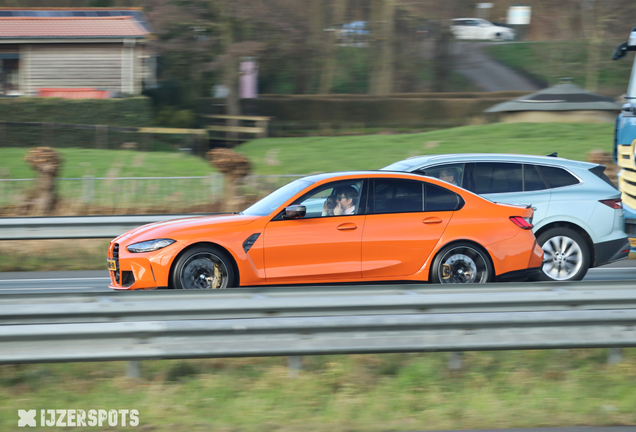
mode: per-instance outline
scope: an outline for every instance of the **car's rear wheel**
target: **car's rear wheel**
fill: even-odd
[[[176,289],[223,289],[233,287],[236,279],[234,269],[230,259],[225,252],[217,248],[206,246],[199,246],[189,250],[180,257],[176,263],[172,275],[172,287]]]
[[[537,241],[544,251],[544,258],[542,272],[538,279],[545,281],[577,281],[583,279],[589,269],[590,255],[588,247],[585,241],[578,233],[571,229],[567,228],[551,228],[538,236]]]
[[[479,247],[470,243],[461,242],[446,246],[439,252],[433,262],[431,273],[431,281],[434,283],[486,283],[493,279],[492,263],[488,254]]]

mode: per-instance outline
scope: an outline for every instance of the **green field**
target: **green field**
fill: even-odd
[[[238,146],[236,150],[246,155],[253,164],[253,173],[262,175],[301,174],[347,170],[378,169],[398,160],[417,155],[432,154],[485,152],[522,153],[544,155],[556,152],[562,157],[583,160],[587,152],[594,149],[612,152],[613,124],[551,123],[497,123],[477,126],[468,126],[414,134],[393,134],[389,132],[372,135],[330,137],[272,138],[254,140]],[[118,150],[97,150],[67,148],[59,150],[64,160],[60,178],[91,176],[102,177],[203,176],[215,171],[213,167],[201,158],[181,153],[137,152]],[[35,174],[22,159],[27,149],[3,148],[0,152],[0,178],[33,178]]]
[[[85,176],[102,177],[143,177],[186,176],[203,176],[216,171],[211,165],[201,158],[189,154],[176,152],[138,152],[126,150],[104,150],[73,148],[61,148],[55,150],[60,153],[62,160],[62,168],[58,176],[62,178],[81,178]],[[18,179],[35,177],[35,171],[23,160],[28,148],[0,148],[0,178]]]
[[[172,361],[142,361],[142,379],[125,378],[125,362],[0,366],[0,431],[16,431],[17,409],[135,409],[139,411],[139,431],[219,431],[236,432],[311,431],[324,432],[485,429],[567,426],[608,426],[636,424],[636,349],[625,349],[623,362],[612,365],[606,365],[606,350],[561,350],[464,353],[462,370],[448,370],[448,353],[329,356],[304,357],[304,369],[296,378],[290,377],[285,357]]]
[[[378,169],[391,163],[411,156],[428,154],[492,152],[545,155],[557,152],[562,157],[584,161],[586,152],[595,149],[604,150],[611,153],[613,140],[613,124],[549,123],[499,123],[486,125],[460,127],[416,134],[373,135],[340,137],[278,138],[254,140],[236,148],[250,158],[257,174],[304,174],[332,171]]]

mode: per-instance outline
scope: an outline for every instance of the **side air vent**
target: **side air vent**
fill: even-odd
[[[244,241],[243,246],[244,251],[247,253],[259,237],[261,233],[256,233],[251,235]]]

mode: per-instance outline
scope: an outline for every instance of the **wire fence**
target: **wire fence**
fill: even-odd
[[[123,214],[156,212],[161,213],[191,211],[216,211],[214,205],[224,201],[224,180],[222,174],[214,173],[207,176],[177,177],[97,177],[87,176],[80,178],[60,178],[56,180],[56,190],[61,202],[56,213],[58,215],[89,214]],[[0,207],[5,209],[4,214],[11,213],[11,209],[16,209],[25,199],[36,184],[36,179],[0,179]],[[254,201],[302,175],[276,175],[262,176],[252,175],[245,178],[241,187],[241,193]]]

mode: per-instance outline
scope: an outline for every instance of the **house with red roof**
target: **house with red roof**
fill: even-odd
[[[152,35],[141,8],[2,8],[0,12],[0,96],[106,97],[117,94],[140,94],[144,86],[154,86],[156,77],[155,57],[148,44]]]

